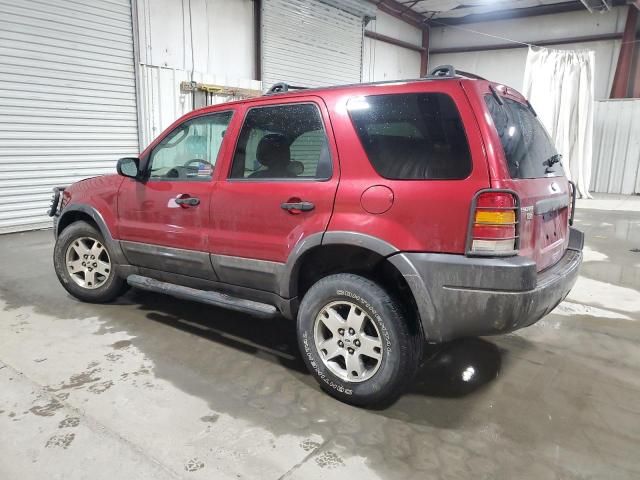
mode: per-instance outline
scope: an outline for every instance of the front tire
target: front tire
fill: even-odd
[[[337,274],[323,278],[311,287],[302,300],[298,314],[297,327],[299,344],[304,361],[324,391],[343,402],[359,406],[384,408],[400,396],[414,376],[420,364],[422,353],[423,339],[417,328],[411,326],[401,304],[383,288],[369,279],[353,274]]]
[[[77,221],[65,228],[58,237],[54,249],[54,268],[61,284],[71,295],[85,302],[94,303],[104,303],[112,301],[126,289],[126,282],[117,275],[117,266],[112,255],[105,243],[103,235],[94,227],[85,221]]]

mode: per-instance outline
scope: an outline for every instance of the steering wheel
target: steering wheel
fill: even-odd
[[[183,167],[190,167],[191,165],[196,163],[208,165],[213,169],[214,165],[209,162],[205,160],[199,159],[192,159],[184,163]]]
[[[211,167],[211,171],[213,171],[214,165],[207,161],[200,159],[191,159],[183,164],[182,166],[178,166],[171,168],[167,174],[167,178],[185,178],[188,176],[188,172],[192,172],[198,169],[191,166],[196,163],[208,165]]]

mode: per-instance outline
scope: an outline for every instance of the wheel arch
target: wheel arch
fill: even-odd
[[[66,207],[57,220],[55,233],[56,239],[61,234],[63,230],[78,221],[84,221],[95,227],[102,235],[105,243],[109,249],[111,254],[119,264],[128,264],[118,241],[114,239],[103,217],[98,210],[91,206],[84,204],[73,204]]]
[[[72,224],[79,221],[83,221],[90,224],[100,231],[104,236],[103,230],[93,217],[87,213],[79,210],[74,210],[72,211],[64,212],[57,221],[56,236],[57,237],[68,227]]]
[[[409,265],[391,261],[399,250],[384,240],[371,236],[354,232],[326,232],[323,237],[308,240],[303,247],[296,249],[287,263],[281,285],[281,295],[286,298],[296,298],[300,301],[308,289],[316,282],[322,278],[335,273],[355,273],[370,279],[393,292],[404,304],[408,305],[414,326],[424,333],[423,322],[423,308],[420,308],[420,299],[416,297],[417,292],[415,282],[406,276],[414,274]],[[294,318],[298,311],[291,311]]]
[[[298,243],[289,256],[280,280],[280,295],[285,298],[297,297],[300,293],[299,284],[300,271],[309,260],[310,256],[316,255],[320,252],[332,249],[349,247],[358,248],[362,251],[366,251],[384,258],[398,252],[396,248],[384,240],[366,234],[344,231],[317,233],[306,237]]]

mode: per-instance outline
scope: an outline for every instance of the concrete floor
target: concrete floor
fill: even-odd
[[[266,321],[134,290],[115,305],[85,305],[73,299],[59,286],[51,265],[52,237],[50,231],[0,236],[0,478],[6,480],[100,478],[314,479],[351,478],[533,479],[640,478],[640,253],[630,251],[640,248],[640,212],[631,208],[618,211],[580,209],[576,222],[588,235],[582,276],[568,300],[538,324],[510,336],[463,340],[432,351],[412,390],[386,411],[368,411],[346,406],[324,395],[303,368],[297,354],[293,326],[284,320]]]

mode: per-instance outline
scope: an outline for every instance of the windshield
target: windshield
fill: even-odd
[[[563,176],[562,160],[547,132],[532,111],[527,105],[507,98],[503,98],[504,105],[500,105],[492,95],[486,95],[485,100],[493,120],[504,151],[511,177],[517,179]]]

